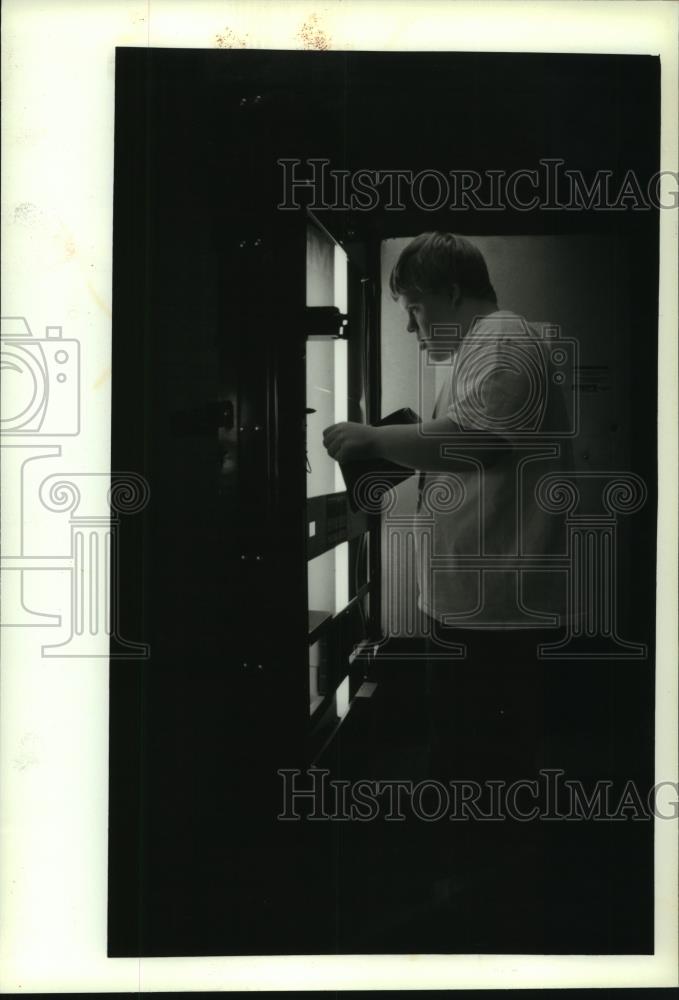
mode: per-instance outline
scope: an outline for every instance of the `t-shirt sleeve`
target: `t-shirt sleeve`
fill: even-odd
[[[485,332],[481,335],[470,334],[461,347],[452,387],[452,401],[446,415],[464,430],[491,433],[512,441],[518,436],[539,431],[546,403],[546,373],[544,359],[538,342],[528,333],[519,337]]]

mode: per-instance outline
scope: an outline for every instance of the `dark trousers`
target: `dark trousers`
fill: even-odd
[[[427,640],[427,700],[429,723],[429,776],[438,780],[535,779],[544,757],[546,738],[545,714],[546,710],[545,681],[549,664],[537,658],[537,644],[555,639],[555,631],[509,629],[501,630],[453,629],[431,622],[433,637]],[[463,643],[467,648],[467,657],[458,660],[436,641],[437,637],[451,643]]]

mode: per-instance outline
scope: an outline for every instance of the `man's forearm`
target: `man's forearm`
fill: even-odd
[[[445,471],[470,471],[470,459],[478,458],[488,465],[493,465],[501,455],[510,449],[510,445],[504,439],[488,434],[471,442],[468,431],[463,430],[446,416],[423,424],[393,425],[374,428],[376,456],[404,466],[426,472]],[[458,446],[459,452],[448,457],[441,454],[444,445]]]

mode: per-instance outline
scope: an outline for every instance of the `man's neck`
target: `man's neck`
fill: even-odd
[[[498,310],[498,305],[487,300],[477,299],[466,299],[463,303],[459,315],[459,320],[462,333],[462,340],[466,336],[476,320],[482,317],[493,313]]]

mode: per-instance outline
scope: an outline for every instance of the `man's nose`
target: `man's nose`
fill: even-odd
[[[408,333],[418,333],[418,327],[415,321],[414,321],[412,317],[408,319],[407,330]]]

